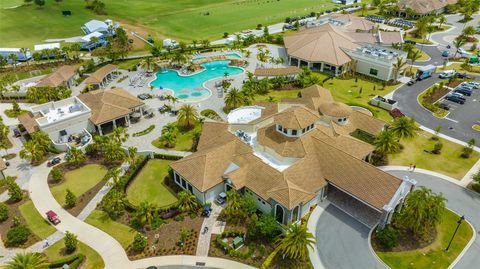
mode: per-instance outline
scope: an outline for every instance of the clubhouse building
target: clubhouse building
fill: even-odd
[[[265,213],[274,215],[279,223],[285,224],[298,221],[317,204],[326,199],[371,228],[378,223],[382,225],[390,222],[393,213],[403,202],[405,197],[416,183],[408,178],[399,179],[373,166],[366,162],[373,150],[373,146],[354,137],[354,133],[361,132],[367,135],[376,135],[385,128],[385,122],[374,118],[363,110],[357,110],[344,104],[335,102],[327,89],[314,85],[302,90],[300,98],[286,99],[279,103],[258,103],[252,106],[241,107],[230,112],[227,117],[227,123],[205,122],[198,146],[198,151],[171,164],[175,181],[181,188],[191,191],[201,203],[212,202],[220,193],[235,190],[255,200],[259,210]]]
[[[394,79],[393,64],[398,58],[402,58],[406,59],[407,56],[405,52],[390,48],[391,44],[396,43],[400,44],[403,43],[402,32],[390,32],[378,31],[374,29],[375,24],[363,18],[357,17],[350,14],[332,14],[327,17],[308,23],[307,27],[293,34],[284,36],[284,43],[288,57],[288,64],[292,66],[303,67],[307,67],[313,70],[323,72],[334,76],[338,76],[352,70],[386,81]],[[376,62],[380,63],[371,70],[365,70],[364,66],[368,66]]]

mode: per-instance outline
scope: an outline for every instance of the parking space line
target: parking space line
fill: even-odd
[[[443,118],[446,119],[456,123],[458,123],[458,121],[456,120],[451,119],[447,117]]]

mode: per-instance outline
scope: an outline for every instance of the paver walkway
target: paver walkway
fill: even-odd
[[[196,253],[196,256],[204,256],[204,257],[208,256],[212,232],[214,230],[214,226],[218,223],[217,219],[220,213],[223,208],[217,204],[213,203],[212,206],[212,210],[211,214],[209,218],[205,218],[201,227],[201,228],[198,241]],[[207,232],[204,233],[204,231],[205,227],[209,227],[207,228]]]

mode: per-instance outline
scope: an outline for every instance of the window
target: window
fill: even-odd
[[[263,201],[259,198],[256,199],[260,202]]]
[[[278,125],[278,130],[281,131],[283,130],[283,127],[280,125]]]
[[[298,206],[294,208],[292,216],[292,222],[295,222],[299,220],[299,206]]]
[[[281,206],[277,204],[275,210],[275,217],[277,221],[278,222],[282,224],[285,222],[283,222],[284,218],[284,211],[282,207],[283,206]]]
[[[344,120],[341,118],[340,118],[336,121],[341,122]]]
[[[310,129],[313,129],[314,128],[314,124],[311,124],[310,127]]]
[[[178,174],[174,173],[175,182],[180,184],[180,180]]]
[[[192,193],[193,193],[193,189],[191,185],[189,184],[187,184],[187,189]]]
[[[297,130],[292,130],[292,135],[295,135],[293,136],[297,135]]]
[[[306,132],[306,128],[303,128],[302,131],[302,133],[305,133]]]
[[[263,200],[262,203],[264,206],[266,204]]]
[[[369,75],[377,76],[378,74],[378,70],[371,68],[369,72],[371,74]]]
[[[182,177],[181,182],[182,186],[184,189],[188,186],[186,186],[186,182]]]
[[[289,129],[284,128],[283,131],[284,134],[287,134],[288,130]]]

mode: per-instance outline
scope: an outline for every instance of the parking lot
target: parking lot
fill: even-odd
[[[466,124],[471,123],[470,126],[480,121],[480,89],[474,89],[471,96],[465,96],[466,101],[463,105],[452,101],[446,100],[442,100],[450,106],[449,112],[451,112],[447,115],[446,119],[450,120],[454,122],[463,122]],[[451,126],[454,128],[456,126]]]
[[[480,132],[473,130],[472,125],[476,124],[480,119],[480,89],[474,89],[471,96],[465,98],[466,102],[462,105],[448,101],[444,101],[450,106],[450,113],[444,118],[437,118],[429,111],[420,105],[417,100],[418,95],[436,83],[443,81],[436,73],[433,77],[417,82],[413,85],[409,86],[405,85],[395,91],[392,99],[398,101],[399,109],[406,115],[415,118],[418,123],[430,129],[435,130],[439,125],[442,128],[441,133],[465,142],[469,141],[472,137],[476,139],[476,146],[480,146]],[[480,81],[478,76],[475,81]]]

